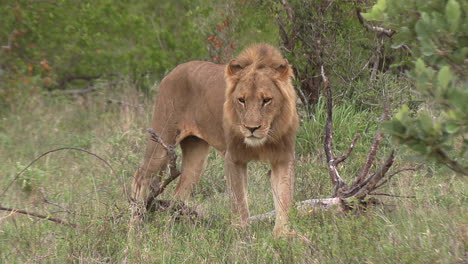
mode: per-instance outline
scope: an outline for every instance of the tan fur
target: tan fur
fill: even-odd
[[[295,93],[291,83],[292,71],[290,66],[277,49],[265,44],[258,44],[247,49],[227,65],[219,65],[208,62],[195,61],[180,65],[162,80],[156,99],[152,125],[155,130],[167,144],[180,144],[182,149],[182,174],[174,195],[176,199],[187,200],[194,185],[201,179],[210,145],[225,156],[226,179],[234,213],[239,216],[241,225],[246,225],[249,215],[247,200],[247,163],[253,160],[266,161],[272,165],[271,181],[275,206],[277,213],[274,234],[284,234],[287,230],[288,214],[292,201],[294,179],[293,172],[295,136],[298,126],[298,119],[295,102]],[[138,169],[134,178],[132,198],[136,201],[145,204],[151,197],[167,166],[167,155],[162,147],[149,140],[143,166]]]

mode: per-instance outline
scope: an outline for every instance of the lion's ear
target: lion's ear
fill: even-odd
[[[238,63],[234,60],[231,60],[227,66],[227,68],[226,72],[228,76],[232,76],[235,75],[244,68]]]
[[[293,74],[291,67],[287,60],[285,59],[283,63],[274,69],[279,73],[278,79],[285,81],[286,80],[292,77],[294,77]]]

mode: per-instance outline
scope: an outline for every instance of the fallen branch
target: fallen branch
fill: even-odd
[[[337,197],[332,198],[322,198],[305,200],[297,203],[296,208],[300,214],[305,215],[309,215],[314,212],[318,210],[328,210],[335,207],[339,211],[345,211],[346,207],[345,203],[341,198]],[[269,212],[249,217],[249,222],[251,223],[255,222],[268,221],[272,221],[275,219],[276,211],[274,210]]]
[[[77,225],[72,223],[70,223],[65,220],[58,218],[53,217],[46,215],[41,214],[20,209],[3,207],[4,206],[0,206],[0,210],[2,211],[6,211],[32,216],[50,221],[60,224],[69,226],[75,228],[77,227]]]

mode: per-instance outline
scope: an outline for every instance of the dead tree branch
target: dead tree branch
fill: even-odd
[[[422,168],[422,166],[425,164],[419,164],[418,166],[411,168],[406,168],[400,169],[396,171],[391,174],[384,180],[379,184],[374,188],[377,189],[378,189],[384,185],[394,176],[402,172],[407,171],[417,171]]]
[[[340,176],[336,167],[335,157],[332,151],[332,118],[333,114],[332,107],[332,93],[327,76],[325,74],[323,66],[321,66],[321,73],[323,80],[325,91],[327,95],[327,118],[325,128],[324,148],[327,160],[329,170],[329,174],[332,181],[335,187],[335,196],[338,192],[340,188],[346,187],[346,184]]]
[[[335,162],[335,166],[336,166],[347,159],[352,152],[358,139],[359,139],[360,135],[358,132],[353,139],[351,144],[350,145],[350,146],[343,156],[340,157],[335,159],[334,164]]]
[[[326,198],[310,199],[299,202],[295,205],[300,214],[305,215],[309,215],[314,212],[318,210],[328,210],[332,208],[336,207],[338,211],[345,211],[346,207],[342,199],[338,197],[331,198]],[[269,212],[249,217],[249,222],[255,222],[270,221],[272,222],[275,218],[276,214],[275,210]]]
[[[309,214],[318,209],[325,210],[332,208],[336,208],[340,211],[345,211],[349,209],[353,203],[350,199],[353,198],[361,205],[365,205],[370,204],[364,199],[369,195],[376,195],[407,198],[414,198],[414,196],[401,196],[374,192],[379,188],[389,181],[392,177],[401,172],[406,171],[415,171],[421,168],[422,165],[412,168],[406,168],[398,170],[388,176],[387,174],[394,163],[396,153],[392,150],[387,158],[375,173],[369,175],[370,168],[374,165],[380,143],[383,137],[383,133],[376,133],[373,143],[370,149],[363,167],[353,183],[348,186],[344,180],[340,177],[336,166],[347,159],[352,151],[360,134],[356,134],[349,148],[342,157],[336,158],[333,153],[332,146],[332,124],[333,110],[332,93],[330,85],[323,66],[321,66],[321,73],[327,98],[327,118],[325,127],[324,148],[330,177],[334,186],[334,194],[332,198],[311,199],[297,203],[296,207],[301,214]],[[273,219],[275,215],[275,211],[250,217],[248,221],[253,222],[269,220]],[[388,116],[388,109],[385,104],[381,120],[386,120]],[[375,199],[372,201],[377,204],[378,200]]]
[[[354,182],[349,186],[345,183],[343,179],[339,177],[338,171],[336,165],[345,160],[351,152],[358,137],[356,135],[348,151],[341,157],[337,159],[333,154],[332,147],[332,124],[333,110],[332,93],[328,79],[322,65],[321,69],[321,73],[327,97],[327,119],[325,129],[324,147],[327,159],[330,176],[335,187],[335,195],[333,196],[343,199],[354,197],[359,200],[363,200],[367,196],[385,183],[397,173],[387,176],[387,173],[393,164],[394,163],[395,155],[394,151],[392,151],[386,160],[375,173],[369,176],[369,171],[374,164],[381,141],[383,137],[382,131],[375,134],[373,143],[370,149],[365,162],[362,167]],[[381,120],[386,120],[388,117],[388,109],[385,104]]]
[[[48,215],[45,215],[20,209],[12,208],[11,208],[0,206],[0,210],[3,211],[7,211],[22,214],[39,218],[54,222],[60,224],[76,228],[77,226],[76,224],[70,223],[65,220],[58,218],[52,217]]]
[[[287,52],[291,53],[293,52],[296,40],[295,35],[296,35],[295,30],[296,29],[292,28],[290,33],[288,34],[286,27],[286,24],[282,15],[277,16],[277,20],[280,30],[280,34],[282,39],[285,44],[283,47]],[[288,0],[280,0],[281,4],[286,15],[286,19],[290,22],[288,23],[294,23],[294,12],[293,10],[287,1]]]
[[[154,130],[153,128],[148,128],[147,131],[151,136],[151,140],[161,145],[166,151],[169,157],[169,167],[170,173],[169,177],[160,184],[157,190],[154,191],[154,195],[148,199],[147,206],[150,207],[155,201],[154,199],[162,193],[169,184],[180,176],[181,172],[177,168],[176,162],[177,160],[177,155],[175,151],[175,146],[166,144],[161,138]]]
[[[359,21],[367,30],[382,34],[390,38],[396,33],[395,31],[391,29],[387,29],[382,27],[369,25],[362,16],[360,8],[356,8],[356,14],[359,20]]]

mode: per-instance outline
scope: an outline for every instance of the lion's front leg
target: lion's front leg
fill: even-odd
[[[279,162],[272,165],[272,171],[270,180],[271,182],[274,202],[276,213],[276,219],[274,228],[273,233],[277,236],[288,235],[290,232],[288,225],[289,221],[288,211],[290,210],[293,198],[294,176],[294,161],[292,160],[283,162]]]
[[[247,223],[249,216],[249,211],[247,197],[247,164],[244,162],[240,162],[233,160],[228,151],[225,157],[225,168],[227,185],[227,189],[231,199],[233,213],[240,218],[240,225],[244,227]]]

